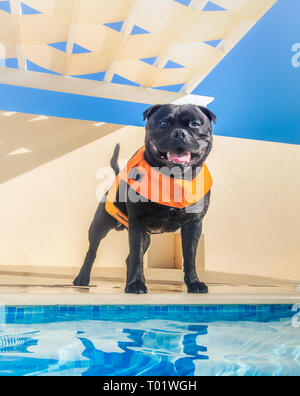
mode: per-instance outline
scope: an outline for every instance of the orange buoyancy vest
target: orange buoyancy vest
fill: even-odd
[[[212,184],[212,178],[205,162],[200,171],[194,179],[190,180],[183,178],[178,178],[172,177],[172,170],[170,175],[160,172],[158,168],[153,168],[144,158],[145,145],[136,152],[136,154],[128,161],[127,165],[117,176],[107,195],[105,207],[106,211],[124,225],[128,228],[128,217],[116,205],[118,193],[121,181],[125,182],[132,190],[142,198],[162,205],[182,209],[195,204],[199,201],[210,191]],[[130,200],[127,194],[126,198]]]

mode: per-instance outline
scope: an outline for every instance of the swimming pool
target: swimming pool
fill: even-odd
[[[300,306],[284,305],[157,305],[101,306],[0,306],[0,376],[17,375],[74,375],[78,376],[101,375],[145,375],[150,376],[237,375],[241,376],[286,375],[300,375],[300,322],[297,317]]]

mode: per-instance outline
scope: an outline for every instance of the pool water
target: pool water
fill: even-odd
[[[123,376],[129,375],[188,376],[198,375],[203,376],[264,376],[268,375],[283,376],[300,375],[300,325],[297,320],[297,307],[290,305],[203,305],[177,306],[64,306],[0,307],[0,375],[5,376],[14,375],[47,376],[51,375],[96,376],[110,375]]]

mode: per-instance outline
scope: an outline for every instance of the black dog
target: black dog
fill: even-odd
[[[130,251],[126,261],[127,271],[126,293],[147,293],[143,268],[143,257],[149,246],[151,233],[164,232],[173,232],[181,228],[183,257],[184,261],[184,279],[189,293],[208,293],[208,288],[204,283],[200,282],[196,272],[195,263],[196,252],[202,229],[202,221],[208,209],[210,198],[210,191],[197,204],[192,211],[163,205],[151,201],[127,202],[123,204],[128,218],[129,242]],[[163,169],[169,169],[175,166],[182,171],[182,178],[190,172],[193,178],[201,169],[212,147],[212,128],[211,121],[216,122],[216,117],[211,111],[204,107],[193,105],[154,105],[144,112],[144,120],[147,119],[144,159],[152,167]],[[105,206],[107,193],[99,205],[89,231],[90,246],[83,265],[79,274],[73,282],[76,286],[88,285],[90,281],[90,275],[100,241],[104,238],[111,229],[121,230],[125,228],[116,218],[107,213]],[[120,173],[117,163],[119,148],[117,144],[111,163],[115,173]]]

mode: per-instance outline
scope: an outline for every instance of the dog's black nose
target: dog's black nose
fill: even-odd
[[[173,137],[179,140],[185,140],[186,136],[186,132],[182,130],[175,130],[173,134]]]

